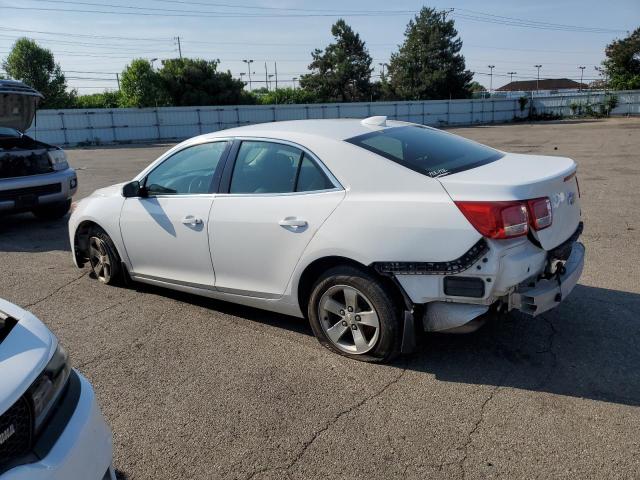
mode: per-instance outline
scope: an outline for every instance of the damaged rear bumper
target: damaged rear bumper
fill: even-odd
[[[533,316],[539,315],[557,306],[562,300],[566,298],[576,285],[581,275],[584,266],[585,248],[582,243],[577,242],[572,245],[571,253],[564,266],[564,272],[556,277],[548,279],[542,279],[537,282],[518,286],[514,292],[509,296],[509,310],[516,309]]]

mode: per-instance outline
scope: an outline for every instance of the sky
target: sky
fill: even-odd
[[[640,26],[640,0],[612,0],[606,3],[590,0],[483,0],[438,0],[438,4],[404,0],[386,1],[239,0],[147,0],[128,2],[120,0],[0,0],[0,59],[4,59],[17,38],[25,35],[51,50],[67,76],[68,84],[82,94],[117,88],[116,75],[135,57],[159,60],[178,57],[177,36],[184,56],[220,60],[220,69],[230,71],[236,77],[249,71],[243,59],[254,61],[250,68],[253,88],[264,87],[268,79],[274,87],[275,77],[265,79],[265,61],[268,75],[273,75],[277,64],[279,86],[292,86],[295,78],[306,72],[313,48],[324,48],[332,39],[329,28],[339,18],[344,18],[365,42],[374,61],[374,79],[378,78],[381,67],[402,42],[407,23],[423,5],[449,11],[463,42],[463,52],[468,70],[476,72],[474,78],[486,87],[496,88],[509,82],[509,72],[515,72],[513,79],[535,79],[540,64],[540,78],[572,78],[579,81],[583,65],[585,82],[599,78],[595,68],[603,60],[605,45]]]

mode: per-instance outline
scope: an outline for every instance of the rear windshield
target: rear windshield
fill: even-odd
[[[438,177],[466,170],[498,160],[504,155],[496,150],[469,140],[431,128],[419,126],[404,126],[384,129],[348,139],[346,141],[380,155],[413,170],[431,177]]]

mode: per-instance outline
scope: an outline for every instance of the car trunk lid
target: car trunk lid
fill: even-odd
[[[506,153],[501,159],[485,165],[447,176],[437,178],[454,201],[498,201],[525,200],[548,196],[552,205],[553,221],[551,226],[539,231],[531,230],[532,234],[545,250],[549,250],[557,246],[569,238],[578,228],[581,213],[575,162],[570,158]]]

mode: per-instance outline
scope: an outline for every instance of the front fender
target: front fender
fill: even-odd
[[[76,240],[76,234],[79,227],[87,222],[95,223],[106,232],[112,240],[122,261],[129,267],[130,263],[122,237],[119,225],[120,215],[125,198],[120,195],[116,196],[103,196],[94,194],[78,202],[69,220],[69,236],[73,262],[79,268],[83,267],[78,260]]]

